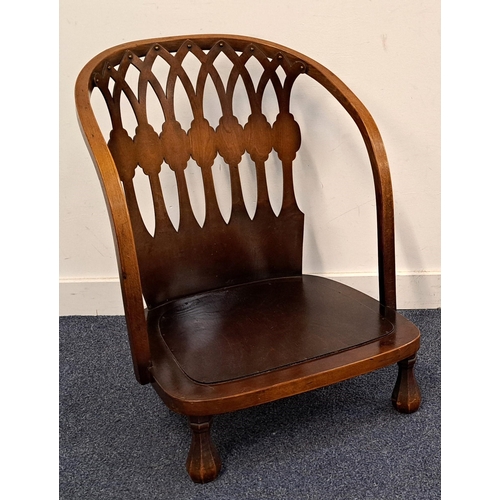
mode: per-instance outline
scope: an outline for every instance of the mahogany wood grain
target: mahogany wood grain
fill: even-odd
[[[327,282],[331,294],[342,295],[358,308],[368,309],[364,322],[370,323],[372,313],[381,315],[381,321],[375,321],[374,340],[357,346],[353,336],[351,348],[338,349],[330,355],[317,356],[298,363],[277,363],[276,369],[263,370],[253,375],[214,384],[201,383],[190,377],[176,359],[164,338],[167,333],[162,322],[164,308],[160,307],[150,311],[148,319],[153,356],[153,364],[151,371],[154,380],[153,386],[165,403],[174,411],[190,415],[214,415],[246,408],[335,383],[393,364],[410,357],[418,351],[420,344],[420,336],[417,327],[391,308],[381,307],[379,302],[349,287],[327,279],[304,275],[303,280],[315,279]],[[218,358],[219,363],[231,363],[242,366],[245,362],[245,358],[239,360]],[[291,323],[282,327],[291,330],[295,326]],[[306,331],[308,341],[315,335]],[[247,358],[252,358],[252,351],[246,353]],[[267,342],[274,347],[272,337]],[[386,324],[390,324],[394,327],[387,329]],[[194,342],[193,351],[199,345]],[[338,323],[333,328],[339,329]],[[224,367],[226,371],[232,367]],[[299,349],[294,355],[299,355]]]
[[[193,481],[199,483],[205,483],[214,480],[219,474],[221,467],[221,460],[218,452],[211,438],[210,431],[212,420],[212,416],[206,417],[190,416],[189,421],[192,435],[192,439],[186,463],[186,468]]]
[[[414,367],[416,360],[416,354],[413,356],[398,362],[398,378],[392,396],[392,401],[394,408],[403,413],[413,413],[419,408],[421,400],[421,393],[414,374]]]
[[[301,276],[289,278],[279,278],[230,287],[198,294],[167,302],[162,308],[162,314],[158,324],[162,337],[182,371],[195,382],[209,384],[224,382],[260,374],[349,349],[381,338],[392,333],[395,327],[389,319],[381,315],[378,308],[370,308],[342,293],[326,279],[314,276]]]
[[[168,408],[189,416],[193,439],[186,466],[191,478],[199,483],[215,479],[222,465],[210,435],[211,416],[273,401],[354,377],[394,363],[399,365],[398,379],[392,397],[394,407],[401,412],[415,412],[421,400],[413,369],[421,335],[416,327],[396,312],[394,213],[391,180],[384,146],[375,122],[361,102],[330,70],[304,55],[269,41],[234,35],[196,35],[145,40],[115,46],[94,57],[82,70],[76,82],[75,97],[79,122],[103,188],[114,235],[126,319],[135,374],[141,384],[151,383]],[[305,218],[296,203],[293,180],[294,163],[302,141],[301,127],[290,112],[291,91],[297,78],[313,78],[344,106],[357,125],[366,145],[372,168],[377,210],[379,301],[333,281],[302,274],[302,251]],[[282,209],[275,215],[270,199],[265,166],[273,150],[282,163]],[[231,201],[229,218],[225,220],[219,207],[213,170],[217,154],[228,166]],[[193,161],[202,178],[205,219],[200,224],[195,215],[186,170]],[[240,165],[245,154],[252,160],[256,182],[256,210],[252,216],[246,205]],[[148,178],[154,215],[154,230],[147,226],[137,192],[138,170]],[[109,110],[111,129],[101,132],[91,105],[91,93],[100,92]],[[221,109],[216,124],[208,120],[205,106],[209,81]],[[234,113],[237,84],[248,100],[249,116],[242,124]],[[165,199],[161,178],[162,168],[171,170],[175,180],[176,200]],[[188,127],[181,124],[176,96],[184,92],[193,118]],[[263,98],[268,88],[276,98],[277,115],[264,115]],[[152,126],[149,105],[153,100],[163,116],[161,130]],[[136,124],[133,134],[125,124],[124,105],[130,109]],[[177,227],[166,207],[179,204],[179,219]],[[198,69],[194,75],[185,68],[187,60],[197,61]],[[224,79],[217,66],[222,59],[230,67]],[[164,75],[157,73],[159,62],[168,69]],[[148,306],[144,315],[143,298]]]

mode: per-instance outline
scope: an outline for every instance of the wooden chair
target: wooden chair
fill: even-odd
[[[420,335],[418,329],[396,311],[393,199],[388,163],[379,131],[365,107],[335,75],[314,60],[285,47],[262,40],[232,35],[196,35],[138,41],[119,45],[96,56],[82,69],[76,84],[76,105],[81,128],[102,184],[114,233],[125,314],[135,375],[140,384],[151,384],[169,408],[188,417],[193,435],[186,468],[193,481],[206,483],[217,477],[222,463],[210,436],[212,416],[258,405],[332,384],[396,363],[400,369],[391,400],[397,411],[411,413],[419,408],[420,394],[413,371]],[[330,279],[302,274],[304,215],[297,206],[293,185],[292,164],[302,141],[299,126],[290,112],[290,93],[296,78],[309,78],[316,80],[342,104],[359,128],[370,157],[376,196],[379,275],[379,301]],[[277,217],[270,206],[264,165],[273,149],[282,163],[283,182],[282,208]],[[201,225],[194,216],[184,169],[192,158],[201,170],[205,201],[205,220]],[[211,168],[218,153],[230,170],[231,211],[229,221],[223,220]],[[254,218],[249,217],[243,195],[239,165],[246,152],[256,168],[257,204]],[[136,194],[135,177],[138,165],[148,177],[154,209],[154,232],[147,229]],[[109,140],[104,139],[91,105],[91,92],[97,87],[103,95],[111,122]],[[205,115],[204,97],[207,81],[213,82],[221,111],[218,126],[211,126]],[[175,91],[184,89],[193,115],[189,130],[183,130],[177,118]],[[242,84],[251,110],[246,123],[239,123],[233,111],[235,87]],[[161,168],[174,171],[177,194],[173,202],[164,199],[160,177]],[[276,117],[266,118],[262,111],[263,92],[268,86],[275,93],[279,110]],[[147,120],[152,98],[163,114],[160,134]],[[136,123],[134,138],[124,128],[123,106],[132,111]],[[199,72],[191,80],[183,65],[188,55],[198,60]],[[179,203],[178,227],[172,222],[166,206]],[[222,59],[230,65],[224,80],[215,64]],[[257,80],[248,69],[251,62],[261,68]],[[163,77],[155,76],[155,68],[163,66]],[[137,74],[136,84],[129,84],[131,72]]]

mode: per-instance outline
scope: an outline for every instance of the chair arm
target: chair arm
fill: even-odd
[[[384,145],[379,131],[373,118],[365,107],[349,88],[330,71],[316,62],[306,57],[300,56],[307,65],[307,74],[326,88],[340,103],[354,120],[360,131],[368,151],[374,180],[376,200],[377,218],[378,253],[379,281],[379,300],[383,305],[396,309],[396,282],[395,259],[394,224],[394,207],[392,185],[389,167]]]
[[[81,72],[77,80],[75,90],[75,97],[78,119],[81,130],[97,171],[100,182],[105,193],[105,198],[115,243],[125,315],[135,376],[142,385],[150,382],[149,368],[151,359],[146,320],[144,311],[141,282],[132,229],[124,194],[114,161],[98,125],[90,104],[91,80],[93,65],[91,61]]]

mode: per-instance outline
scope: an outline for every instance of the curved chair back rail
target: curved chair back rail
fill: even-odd
[[[258,39],[229,35],[195,35],[146,40],[119,45],[96,56],[81,71],[76,84],[76,100],[79,123],[99,174],[112,224],[120,270],[120,279],[135,373],[141,383],[148,383],[151,357],[143,305],[143,296],[150,310],[169,300],[203,291],[266,279],[300,275],[302,271],[302,248],[304,217],[296,203],[293,186],[292,165],[301,142],[300,128],[290,111],[290,93],[296,79],[308,76],[320,83],[340,102],[357,124],[367,148],[372,168],[376,197],[380,304],[396,308],[393,203],[390,175],[384,147],[374,120],[360,101],[333,73],[312,59],[285,47]],[[224,221],[217,203],[212,167],[218,153],[229,166],[232,207],[229,222]],[[283,166],[283,203],[278,217],[272,211],[266,184],[265,163],[273,149]],[[196,221],[190,202],[185,173],[190,158],[201,168],[206,212],[203,227]],[[250,218],[245,208],[238,166],[247,152],[256,167],[257,201],[255,216]],[[155,228],[152,235],[144,223],[136,196],[134,177],[138,164],[148,177],[154,206]],[[179,208],[179,226],[174,227],[167,212],[159,177],[164,162],[175,174]],[[104,138],[91,107],[91,92],[100,89],[108,108],[112,124],[109,142]],[[204,97],[207,81],[212,81],[220,103],[220,122],[213,128],[204,115]],[[190,104],[193,118],[189,130],[183,130],[176,116],[174,96],[179,84],[183,87]],[[239,123],[232,108],[235,89],[239,81],[243,82],[250,110],[247,123]],[[151,95],[157,99],[165,120],[159,134],[148,121],[147,102]],[[274,89],[279,112],[271,124],[261,111],[265,88]],[[130,137],[123,124],[122,105],[127,100],[137,123],[134,137]],[[196,80],[192,81],[182,65],[188,53],[200,62]],[[232,66],[224,82],[214,63],[223,56]],[[263,68],[258,79],[253,79],[246,65],[252,58]],[[167,77],[162,80],[154,74],[159,60],[168,65]],[[132,67],[139,72],[137,87],[133,89],[126,78]],[[277,70],[286,75],[281,80]]]

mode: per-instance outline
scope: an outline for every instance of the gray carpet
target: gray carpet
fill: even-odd
[[[397,367],[391,367],[326,388],[254,408],[216,417],[213,426],[213,438],[219,450],[223,463],[221,474],[214,482],[203,485],[193,484],[184,469],[190,439],[186,418],[168,411],[150,386],[141,386],[135,381],[129,356],[124,317],[60,317],[60,498],[93,500],[188,499],[255,499],[328,499],[353,500],[440,499],[440,310],[410,310],[401,312],[421,328],[422,344],[416,368],[423,398],[420,410],[412,415],[399,414],[392,408],[390,397],[396,379]]]

